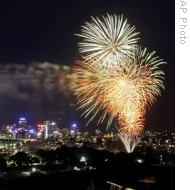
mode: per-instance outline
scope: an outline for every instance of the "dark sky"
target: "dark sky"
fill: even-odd
[[[56,75],[63,76],[65,71],[59,68],[59,72],[55,74],[57,65],[63,65],[72,66],[79,57],[77,44],[79,39],[73,34],[80,33],[81,25],[90,20],[90,16],[99,17],[107,13],[112,14],[123,14],[130,24],[136,26],[136,31],[140,32],[140,36],[139,44],[151,51],[155,50],[158,56],[168,63],[161,68],[165,73],[165,90],[152,108],[147,112],[147,116],[145,129],[160,131],[164,130],[175,131],[175,1],[169,0],[130,0],[63,0],[43,0],[1,0],[0,3],[0,98],[0,125],[2,126],[5,122],[19,114],[26,114],[31,120],[35,120],[35,116],[41,117],[43,111],[48,111],[52,113],[58,112],[61,116],[55,116],[61,120],[66,120],[68,125],[75,120],[80,120],[78,114],[65,103],[69,101],[66,90],[61,89],[53,84],[52,88],[48,86],[44,87],[48,80],[55,81]],[[36,83],[32,79],[37,76],[31,71],[37,67],[44,75],[42,82],[38,77]],[[52,68],[48,64],[44,67],[37,65],[39,63],[47,62],[53,64]],[[54,79],[49,79],[49,70],[51,70],[51,75]],[[34,84],[38,84],[39,88],[34,88]],[[62,102],[56,103],[59,97]],[[64,94],[61,98],[60,91]],[[18,67],[24,65],[25,68]],[[43,88],[37,83],[41,83]],[[65,106],[57,106],[61,104]]]

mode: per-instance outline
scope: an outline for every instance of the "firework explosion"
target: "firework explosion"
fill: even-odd
[[[156,56],[156,52],[149,53],[146,48],[143,49],[135,44],[137,42],[137,38],[133,38],[139,33],[133,33],[136,27],[131,27],[127,24],[127,20],[123,20],[123,16],[113,16],[107,15],[107,17],[103,17],[103,22],[98,18],[92,18],[93,23],[86,23],[86,26],[82,26],[82,33],[77,36],[83,37],[84,41],[79,44],[79,50],[82,55],[83,61],[77,62],[77,66],[74,67],[74,71],[78,76],[74,91],[78,101],[78,108],[84,110],[83,115],[87,116],[91,115],[89,122],[99,116],[98,122],[102,122],[108,115],[108,127],[110,126],[113,120],[118,121],[120,137],[123,143],[129,142],[130,146],[130,149],[126,148],[128,152],[132,152],[133,148],[132,142],[142,133],[144,127],[146,110],[156,102],[158,95],[161,95],[161,89],[164,89],[163,81],[164,72],[159,69],[160,65],[164,64],[163,60]]]
[[[115,15],[113,16],[107,14],[107,17],[102,16],[102,21],[98,18],[91,17],[93,22],[86,22],[84,27],[82,26],[81,34],[75,34],[83,38],[83,42],[79,42],[79,53],[83,54],[83,58],[88,62],[90,60],[89,64],[97,64],[104,67],[116,66],[120,64],[124,60],[128,60],[133,55],[132,51],[135,50],[138,38],[135,37],[140,33],[135,32],[135,26],[130,27],[130,25],[127,21],[127,19],[124,20],[122,15],[120,16]],[[97,61],[95,62],[91,62],[92,59]]]
[[[147,108],[155,102],[158,95],[160,95],[160,88],[164,88],[162,81],[164,73],[160,71],[158,66],[164,63],[162,60],[155,56],[155,52],[148,53],[146,49],[141,50],[140,46],[135,52],[134,57],[121,68],[113,71],[106,83],[104,91],[104,99],[103,97],[104,104],[107,109],[109,113],[113,113],[113,114],[118,120],[120,124],[122,129],[128,133],[135,135],[139,133],[143,130],[145,113]]]
[[[108,80],[109,82],[109,76],[107,72],[107,70],[103,70],[98,67],[93,67],[92,65],[88,64],[84,61],[78,61],[73,69],[73,72],[77,74],[77,79],[73,87],[74,93],[74,95],[76,95],[78,102],[77,101],[78,109],[80,109],[85,110],[82,115],[86,117],[90,117],[90,118],[87,124],[95,118],[95,116],[99,116],[100,114],[100,118],[98,119],[98,123],[103,122],[103,121],[108,114],[106,111],[102,112],[104,110],[103,95],[105,92],[105,86],[107,82]]]

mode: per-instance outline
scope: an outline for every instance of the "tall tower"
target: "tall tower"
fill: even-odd
[[[49,137],[54,136],[54,132],[57,131],[57,124],[54,122],[50,121],[46,121],[44,122],[45,130],[45,138],[47,139]]]
[[[20,117],[18,122],[19,124],[19,128],[24,128],[24,130],[27,126],[27,119],[24,117]]]
[[[18,138],[25,138],[25,131],[27,127],[27,121],[25,117],[20,117],[18,123],[19,125],[17,130],[18,134]]]

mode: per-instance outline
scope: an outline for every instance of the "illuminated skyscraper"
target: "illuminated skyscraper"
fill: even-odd
[[[37,138],[47,139],[49,137],[55,137],[55,135],[57,131],[57,124],[54,122],[48,121],[46,121],[42,124],[38,124],[37,127],[38,127],[37,134]]]
[[[27,119],[24,117],[20,117],[18,123],[19,124],[17,130],[18,138],[25,138],[25,131],[27,127]]]
[[[18,124],[19,122],[19,128],[24,128],[24,130],[27,126],[27,119],[24,117],[20,117],[19,120]]]
[[[54,134],[57,130],[57,124],[54,122],[50,121],[46,121],[44,122],[45,130],[45,138],[46,140],[49,136],[50,137],[54,136]]]

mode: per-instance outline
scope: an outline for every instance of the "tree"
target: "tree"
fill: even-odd
[[[0,157],[0,169],[5,169],[7,166],[6,160],[2,157]]]
[[[10,156],[9,160],[14,162],[16,166],[21,167],[24,165],[29,165],[30,161],[30,155],[29,155],[26,153],[22,151],[23,152],[18,152],[15,154],[11,156]]]

